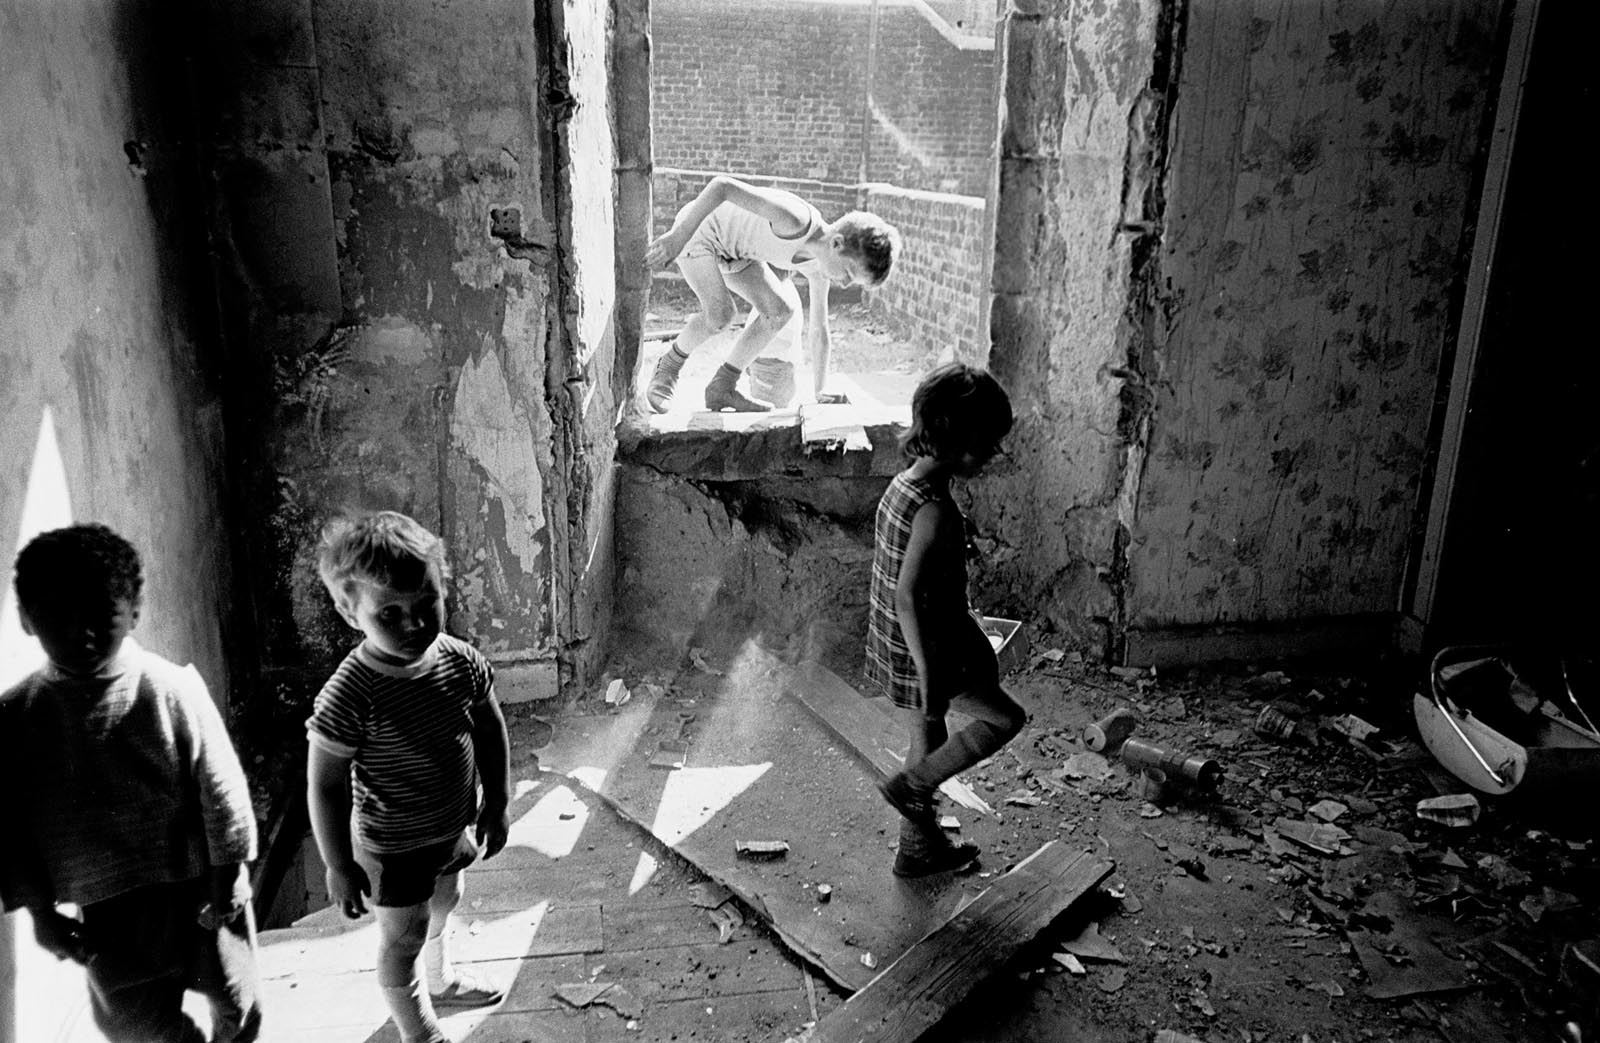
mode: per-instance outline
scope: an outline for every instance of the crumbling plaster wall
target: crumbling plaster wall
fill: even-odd
[[[986,556],[977,576],[985,608],[1000,608],[1050,622],[1066,640],[1096,651],[1107,648],[1121,614],[1117,570],[1118,525],[1137,451],[1119,429],[1121,384],[1112,371],[1127,362],[1135,237],[1125,211],[1143,208],[1139,192],[1125,204],[1129,164],[1147,162],[1147,115],[1154,107],[1149,88],[1161,28],[1160,4],[1151,0],[1106,5],[1068,0],[1015,3],[1000,27],[1006,64],[994,265],[990,365],[1010,390],[1018,421],[1003,456],[974,487],[970,511]]]
[[[37,648],[17,630],[9,564],[23,528],[100,520],[121,532],[142,552],[145,571],[144,612],[135,635],[150,648],[197,666],[220,702],[230,692],[233,580],[221,495],[223,434],[215,335],[207,319],[211,295],[197,215],[187,209],[196,187],[189,91],[181,66],[166,59],[170,48],[184,38],[185,22],[158,3],[32,3],[0,1],[0,125],[6,129],[0,165],[0,536],[7,558],[0,638],[7,682]]]
[[[416,0],[279,0],[259,6],[217,2],[210,7],[212,48],[202,76],[212,91],[213,225],[231,346],[232,414],[243,436],[233,462],[254,482],[243,498],[250,524],[257,613],[272,685],[292,719],[351,638],[316,581],[313,564],[318,528],[344,508],[403,510],[447,539],[453,570],[449,628],[471,640],[497,663],[503,695],[553,695],[565,641],[587,629],[576,615],[596,607],[573,599],[574,564],[594,559],[593,531],[607,499],[612,405],[609,370],[611,227],[580,252],[559,250],[555,212],[583,224],[606,220],[609,186],[571,188],[596,172],[563,164],[609,162],[609,145],[571,147],[573,113],[605,127],[605,74],[571,73],[605,47],[586,7],[535,0],[480,0],[448,7]]]
[[[1461,272],[1463,231],[1471,217],[1485,106],[1491,104],[1500,0],[1314,5],[1264,2],[1190,2],[1179,87],[1171,122],[1159,271],[1152,276],[1148,349],[1140,368],[1152,395],[1146,460],[1130,524],[1126,613],[1132,652],[1142,633],[1227,623],[1276,623],[1393,613],[1414,528],[1440,362],[1452,334],[1452,289]]]

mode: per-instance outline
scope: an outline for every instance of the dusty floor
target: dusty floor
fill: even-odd
[[[1459,789],[1409,736],[1413,671],[1397,663],[1357,676],[1255,668],[1138,678],[1037,655],[1031,669],[1011,675],[1009,685],[1033,716],[1025,735],[966,779],[1000,814],[999,821],[946,805],[986,850],[979,870],[961,882],[974,891],[1052,838],[1102,851],[1118,864],[1110,889],[1075,908],[927,1038],[936,1041],[1133,1043],[1170,1029],[1210,1043],[1332,1043],[1372,1040],[1498,1043],[1557,1039],[1560,1022],[1584,1014],[1582,993],[1561,979],[1560,965],[1568,944],[1596,937],[1595,899],[1600,883],[1591,842],[1529,826],[1519,809],[1489,805],[1475,826],[1451,829],[1416,817],[1418,799]],[[1136,737],[1219,760],[1227,777],[1216,794],[1180,793],[1153,805],[1121,762],[1083,756],[1082,726],[1121,705],[1142,717]],[[1302,711],[1302,735],[1287,743],[1264,739],[1251,728],[1264,704],[1283,699]],[[837,827],[837,807],[806,800],[783,834],[799,847]],[[668,696],[704,710],[716,676],[690,665],[668,682]],[[1060,955],[1089,921],[1116,950],[1068,969]],[[1361,748],[1329,725],[1352,713],[1382,729]],[[1291,839],[1326,824],[1307,847]],[[883,827],[864,839],[887,850]]]

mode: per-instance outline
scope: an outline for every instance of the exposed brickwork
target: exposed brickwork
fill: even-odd
[[[986,287],[982,285],[986,244],[983,240],[985,202],[980,198],[908,191],[875,184],[867,187],[864,208],[899,228],[903,238],[903,251],[888,282],[867,296],[871,306],[892,318],[905,332],[964,361],[983,364],[988,356],[988,337],[983,322]]]
[[[652,8],[654,90],[653,131],[656,164],[667,167],[718,170],[740,175],[767,174],[851,184],[862,179],[863,126],[870,6],[786,0],[753,5],[746,0],[660,0]],[[915,7],[882,5],[867,179],[926,189],[984,195],[989,177],[995,120],[993,51],[957,48],[941,36]]]

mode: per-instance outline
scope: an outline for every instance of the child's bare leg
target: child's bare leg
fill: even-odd
[[[403,1043],[448,1043],[436,1020],[427,991],[418,973],[418,958],[426,938],[429,920],[429,903],[421,903],[411,906],[374,906],[380,938],[377,966],[377,977],[381,992],[399,1031]]]
[[[453,913],[463,894],[462,872],[456,871],[440,876],[428,905],[429,918],[426,939],[422,952],[424,972],[428,990],[435,1007],[487,1006],[503,1000],[503,993],[459,972],[452,964],[449,953],[449,936]]]
[[[693,352],[707,341],[731,326],[737,314],[736,304],[725,283],[717,259],[707,255],[679,259],[676,263],[697,299],[699,311],[689,319],[669,349],[658,361],[647,388],[647,398],[654,411],[664,412],[669,408],[682,365]]]
[[[725,274],[724,279],[730,288],[752,304],[755,310],[731,348],[727,360],[708,385],[706,391],[706,408],[714,411],[729,408],[739,411],[768,411],[771,406],[743,396],[734,386],[744,369],[770,345],[788,324],[799,307],[798,293],[790,279],[778,277],[765,263],[754,263],[741,270]]]
[[[915,790],[930,793],[948,779],[993,755],[1022,730],[1028,720],[1025,711],[997,684],[963,693],[952,700],[952,707],[972,717],[973,721],[960,731],[929,751],[915,763],[908,757],[905,775]]]

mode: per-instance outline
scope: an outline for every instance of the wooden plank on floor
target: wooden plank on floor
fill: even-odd
[[[887,777],[900,770],[904,758],[900,750],[904,744],[902,729],[883,700],[868,699],[821,664],[806,660],[793,668],[793,683],[787,686],[788,694],[804,705],[831,734],[871,765],[880,777]],[[994,814],[993,808],[957,776],[947,781],[939,788],[947,797],[959,805],[987,814]]]
[[[807,1043],[856,1043],[869,1037],[875,1043],[914,1043],[942,1019],[950,1008],[968,996],[1059,915],[1110,875],[1115,865],[1088,852],[1071,852],[1051,840],[1004,876],[955,916],[922,939],[804,1037]]]
[[[831,671],[816,662],[806,661],[794,666],[794,682],[787,687],[788,694],[799,701],[838,739],[869,763],[880,776],[886,778],[901,769],[902,755],[899,751],[902,738],[891,714],[862,695]]]

